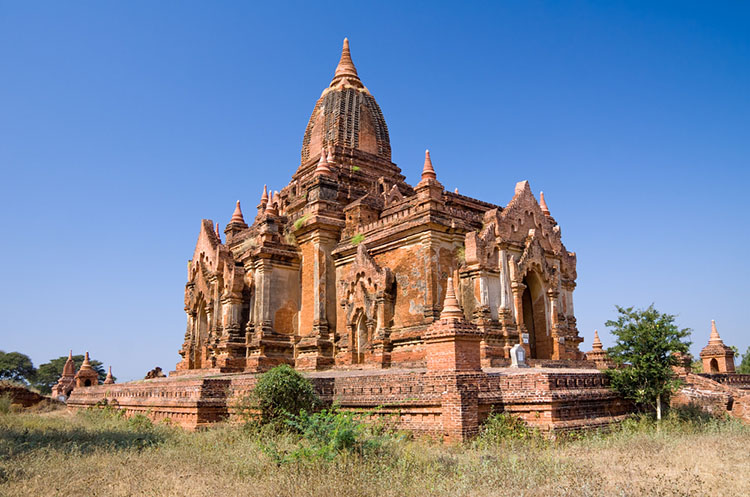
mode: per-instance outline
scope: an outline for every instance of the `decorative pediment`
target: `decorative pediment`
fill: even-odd
[[[349,267],[347,274],[339,283],[341,290],[342,305],[347,309],[347,320],[350,321],[357,310],[362,310],[371,320],[374,316],[374,310],[376,301],[382,298],[393,289],[395,279],[389,268],[381,268],[370,255],[364,243],[359,243],[353,263]]]
[[[528,180],[517,183],[514,197],[502,211],[495,214],[495,233],[500,239],[523,243],[529,230],[535,230],[540,243],[544,249],[559,255],[563,250],[559,228],[555,229],[556,225],[543,212],[539,204],[531,191]]]
[[[394,204],[398,203],[402,201],[404,197],[403,195],[396,185],[393,185],[389,192],[385,193],[385,206],[386,208]]]
[[[525,247],[523,252],[517,263],[517,276],[519,279],[526,275],[529,271],[534,270],[548,283],[553,282],[558,273],[557,268],[547,262],[545,251],[535,230],[531,229],[528,233],[525,243]]]

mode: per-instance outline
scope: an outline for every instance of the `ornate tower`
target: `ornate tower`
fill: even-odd
[[[734,353],[732,349],[724,344],[717,330],[716,325],[714,320],[712,320],[710,337],[707,346],[702,349],[700,354],[703,364],[703,371],[706,373],[735,373],[734,357]]]
[[[98,384],[98,373],[91,367],[88,350],[86,351],[84,360],[78,372],[75,376],[76,388],[83,387],[93,386]]]

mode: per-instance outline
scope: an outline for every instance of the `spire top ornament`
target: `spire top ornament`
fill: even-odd
[[[545,215],[550,216],[550,212],[545,200],[544,194],[541,190],[540,193],[540,201],[539,203],[542,211]]]
[[[332,87],[342,81],[359,87],[363,86],[358,76],[358,74],[351,57],[348,38],[345,38],[344,41],[340,60],[337,67],[332,81],[330,86]]]
[[[422,181],[428,179],[437,180],[436,173],[432,164],[429,150],[425,150],[425,158],[424,162],[423,169],[421,176]]]
[[[230,223],[236,223],[245,224],[243,216],[240,205],[240,201],[238,200],[237,200],[235,209],[231,218]]]

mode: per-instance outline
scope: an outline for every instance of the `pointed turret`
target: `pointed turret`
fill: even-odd
[[[278,213],[274,207],[273,198],[273,194],[271,194],[265,208],[265,214],[268,215],[277,215]]]
[[[106,378],[104,382],[104,384],[113,384],[115,383],[114,378],[112,374],[112,369],[110,365],[108,371]]]
[[[258,211],[258,214],[262,214],[265,210],[268,203],[268,198],[267,185],[264,185],[262,195],[260,201],[260,202],[257,207]]]
[[[240,232],[248,227],[244,220],[240,205],[240,201],[237,200],[234,212],[229,222],[225,228],[224,232],[226,235],[226,241],[227,245],[231,244],[234,237]],[[220,236],[219,239],[221,241]]]
[[[453,278],[449,277],[446,284],[446,290],[442,311],[439,318],[433,322],[424,334],[426,348],[425,352],[428,372],[457,371],[481,371],[480,346],[482,334],[475,325],[466,320],[457,300],[453,285]]]
[[[428,179],[435,180],[437,179],[435,170],[432,164],[429,150],[425,150],[425,158],[422,172],[421,176],[421,180],[424,181]]]
[[[586,360],[594,362],[598,369],[609,369],[613,364],[598,335],[598,330],[595,330],[592,346],[592,350],[585,354]]]
[[[62,374],[55,385],[52,388],[51,394],[54,399],[67,399],[70,393],[76,385],[76,381],[75,366],[71,350],[63,368]]]
[[[239,200],[237,200],[235,209],[231,218],[230,223],[245,224],[244,218],[241,209]]]
[[[220,232],[219,223],[217,222],[215,226],[215,233],[220,242],[221,242],[221,236]]]
[[[542,211],[545,215],[550,216],[550,212],[547,205],[545,200],[544,193],[540,191],[540,201],[539,203]]]
[[[98,384],[98,374],[91,365],[88,351],[86,351],[84,360],[79,370],[75,375],[76,387],[84,387],[93,386]]]
[[[327,176],[331,177],[335,175],[329,166],[329,162],[327,156],[327,152],[325,148],[323,148],[320,155],[320,159],[316,168],[313,174]]]
[[[437,176],[431,160],[430,151],[426,150],[421,178],[415,189],[422,200],[423,198],[425,202],[433,202],[443,203],[443,185],[437,180]]]
[[[598,330],[595,330],[593,343],[592,346],[593,350],[598,351],[599,351],[603,350],[603,346],[602,342],[601,342],[598,334]]]
[[[717,330],[715,320],[711,320],[711,331],[709,341],[710,344],[723,344],[723,342]]]
[[[395,164],[382,165],[380,158],[390,162],[391,158],[391,149],[388,129],[380,107],[360,79],[351,57],[348,40],[344,40],[341,56],[330,84],[323,92],[313,108],[302,142],[300,171],[310,175],[313,171],[322,148],[336,147],[336,150],[354,149],[365,154],[358,159],[357,166],[367,169],[369,159],[375,160],[379,164],[373,174],[391,176],[401,179],[400,170]]]
[[[731,347],[725,345],[718,332],[715,321],[711,320],[711,330],[709,340],[707,346],[702,349],[700,354],[703,364],[703,369],[704,373],[735,373],[734,356],[734,352]]]
[[[359,78],[358,74],[351,57],[348,38],[345,38],[343,44],[341,57],[335,72],[334,77],[331,83],[331,87],[336,86],[339,82],[347,83],[353,86],[363,86]]]
[[[460,307],[454,291],[452,278],[450,276],[447,280],[447,287],[443,305],[443,309],[440,315],[440,319],[464,319],[464,315]]]
[[[72,355],[72,350],[70,350],[69,355],[64,365],[62,375],[64,377],[75,377],[75,366]]]

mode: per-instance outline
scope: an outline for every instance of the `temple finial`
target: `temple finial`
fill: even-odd
[[[446,284],[447,288],[442,311],[440,315],[440,319],[463,319],[464,317],[454,292],[452,277],[449,277]]]
[[[75,374],[75,368],[74,361],[72,355],[72,350],[71,350],[67,359],[64,365],[63,370],[62,377],[73,377]]]
[[[429,179],[436,180],[436,174],[432,164],[429,150],[425,150],[425,158],[421,177],[422,181]]]
[[[219,240],[220,242],[221,240],[221,238],[219,224],[217,221],[215,228],[215,233]]]
[[[361,82],[359,79],[358,74],[351,57],[348,38],[345,38],[343,44],[342,53],[332,81],[331,86],[343,79],[347,79],[350,82],[357,82],[361,87]]]
[[[89,353],[87,350],[85,353],[85,357],[81,367],[82,368],[87,366],[90,367],[90,364]]]
[[[261,203],[263,204],[267,204],[269,200],[267,185],[264,184],[263,191],[261,199]]]
[[[711,332],[709,342],[715,342],[713,343],[722,342],[721,338],[717,330],[715,320],[711,320]]]
[[[329,166],[329,162],[327,158],[327,153],[325,148],[322,148],[321,151],[320,159],[316,168],[313,174],[318,174],[328,176],[333,176],[334,173]]]
[[[592,346],[594,350],[601,350],[603,349],[603,345],[600,339],[598,334],[598,330],[595,330],[593,343]]]
[[[545,200],[544,193],[540,191],[540,200],[539,204],[543,213],[548,216],[550,215],[550,212],[547,205]]]
[[[245,224],[243,215],[241,209],[239,200],[237,200],[235,209],[231,218],[230,223],[230,224],[234,223]]]
[[[104,382],[104,384],[114,384],[114,378],[112,374],[112,369],[110,365],[108,371],[108,372]]]

